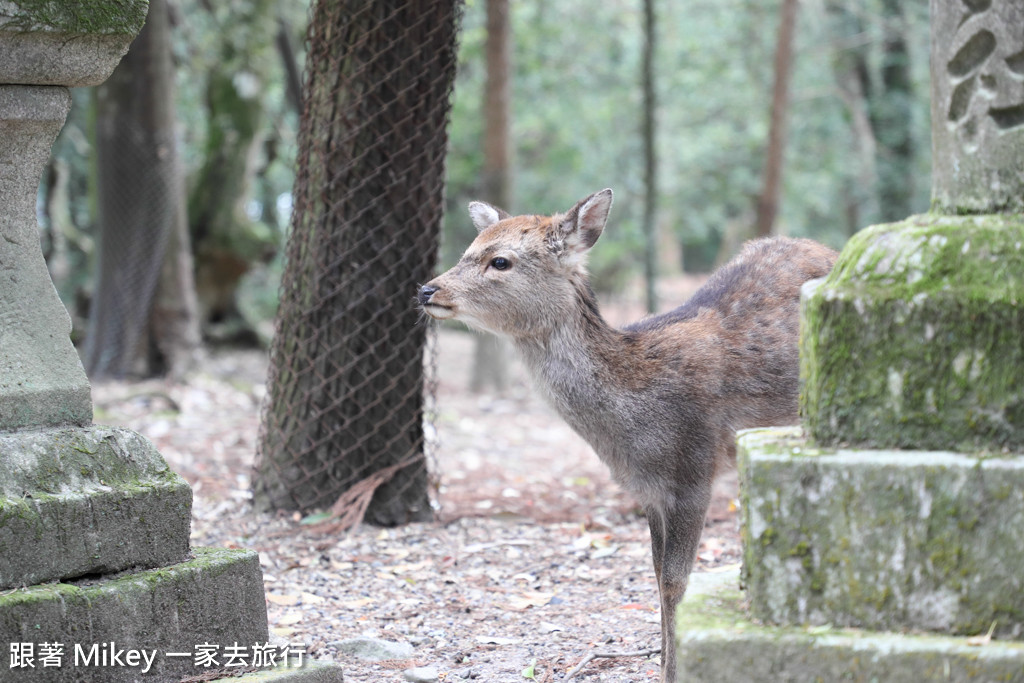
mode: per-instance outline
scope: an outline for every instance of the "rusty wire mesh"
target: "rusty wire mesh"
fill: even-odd
[[[429,364],[423,364],[428,331],[413,304],[417,285],[430,279],[436,258],[443,207],[444,162],[451,94],[456,66],[456,33],[461,5],[457,0],[317,0],[311,19],[293,215],[261,428],[254,481],[254,501],[262,509],[331,509],[342,527],[361,519],[389,526],[432,516],[424,417],[429,397]]]

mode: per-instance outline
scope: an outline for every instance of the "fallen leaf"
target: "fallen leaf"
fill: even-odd
[[[543,634],[547,634],[558,631],[562,631],[565,629],[561,626],[550,622],[541,621],[538,626],[538,630]]]
[[[618,551],[618,547],[609,545],[609,546],[597,548],[591,555],[591,559],[599,559],[610,556],[614,554]]]
[[[303,616],[301,612],[293,611],[287,613],[276,621],[279,626],[288,626],[300,623],[303,619]]]
[[[974,636],[966,639],[967,646],[983,646],[988,644],[991,642],[995,627],[997,622],[994,621],[985,635]]]
[[[373,600],[369,598],[359,598],[359,599],[347,601],[343,601],[339,603],[343,607],[349,609],[358,609],[366,606],[372,604]]]
[[[299,603],[299,595],[281,595],[268,593],[266,597],[268,601],[281,606],[293,606]]]
[[[524,678],[533,680],[535,679],[535,675],[536,659],[534,658],[531,662],[521,673]]]
[[[421,570],[427,567],[432,563],[428,560],[424,560],[419,562],[396,565],[386,568],[394,574],[405,574]]]
[[[303,525],[311,525],[327,521],[327,520],[331,519],[331,511],[324,511],[322,512],[314,513],[306,516],[300,519],[299,523]]]
[[[308,605],[313,604],[321,604],[325,602],[325,599],[321,597],[311,593],[306,592],[302,592],[300,597],[301,597],[303,603]]]
[[[295,632],[295,629],[288,627],[273,627],[269,629],[271,633],[278,636],[285,637],[289,636]]]
[[[519,639],[495,636],[476,636],[475,638],[476,642],[483,644],[504,645],[514,645],[520,643]]]
[[[554,596],[553,593],[536,592],[526,593],[527,594],[513,595],[509,597],[507,607],[512,610],[521,611],[525,610],[531,607],[539,607],[549,604]]]

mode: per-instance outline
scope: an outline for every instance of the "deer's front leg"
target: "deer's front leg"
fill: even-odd
[[[678,492],[674,498],[658,508],[651,507],[648,511],[648,519],[652,537],[652,551],[660,595],[662,635],[662,683],[676,683],[675,616],[676,608],[684,595],[697,552],[711,495],[711,481],[703,485],[694,485],[684,492]]]
[[[660,595],[665,595],[662,591],[662,570],[665,548],[665,520],[660,508],[652,506],[646,506],[646,514],[651,536],[652,558]],[[662,657],[666,651],[665,638],[665,613],[662,609],[661,618],[661,639]]]

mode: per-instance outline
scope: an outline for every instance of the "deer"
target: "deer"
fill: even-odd
[[[735,466],[735,433],[741,429],[798,423],[798,339],[800,286],[830,273],[838,254],[809,238],[766,237],[746,242],[732,260],[719,268],[685,304],[618,329],[603,320],[586,268],[586,256],[606,227],[614,195],[608,188],[583,199],[564,214],[514,216],[484,202],[472,202],[467,209],[478,234],[455,266],[419,288],[417,298],[421,310],[435,320],[453,320],[509,339],[541,393],[570,427],[588,442],[619,484],[636,499],[648,522],[661,611],[661,681],[676,681],[675,611],[684,594],[695,561],[716,476]]]

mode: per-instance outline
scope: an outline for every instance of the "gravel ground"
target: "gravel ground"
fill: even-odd
[[[518,364],[513,365],[511,386],[503,396],[474,395],[465,390],[473,340],[469,334],[442,330],[440,337],[436,471],[442,477],[437,521],[392,529],[359,526],[346,534],[325,535],[299,523],[298,515],[254,515],[249,506],[249,485],[267,362],[258,352],[215,353],[185,382],[106,383],[93,387],[98,423],[125,425],[147,435],[194,488],[193,545],[251,548],[261,555],[271,632],[289,642],[305,644],[316,658],[342,663],[346,681],[407,681],[417,667],[428,681],[561,681],[590,651],[641,651],[659,646],[658,592],[650,559],[647,523],[587,445],[573,433],[532,393]],[[699,554],[697,571],[717,571],[739,562],[740,550],[735,506],[736,482],[734,473],[719,482]],[[658,679],[657,656],[593,659],[574,680],[629,682]],[[397,642],[387,659],[372,661],[347,652],[355,638]]]

